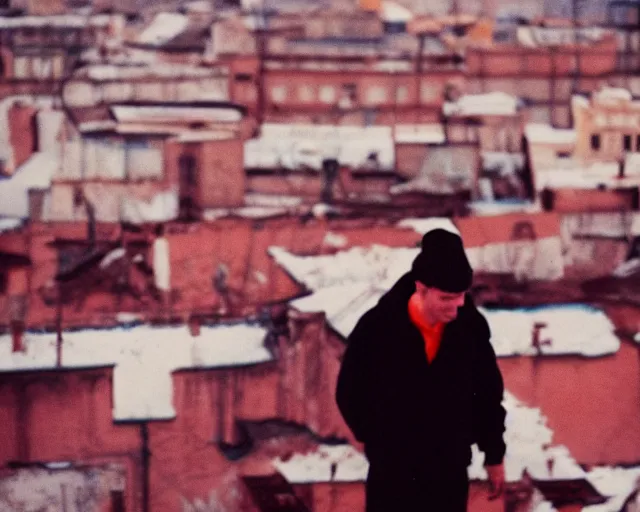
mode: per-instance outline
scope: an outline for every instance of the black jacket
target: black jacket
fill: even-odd
[[[505,451],[503,438],[505,411],[501,403],[504,389],[502,378],[490,340],[489,325],[468,296],[456,319],[445,326],[438,354],[431,364],[427,360],[422,335],[409,319],[408,302],[415,289],[415,282],[408,272],[380,299],[379,303],[361,318],[349,337],[337,384],[337,403],[342,415],[357,439],[363,443],[371,466],[416,475],[430,468],[459,468],[468,466],[471,459],[470,445],[476,442],[486,456],[485,464],[496,464],[502,461]]]

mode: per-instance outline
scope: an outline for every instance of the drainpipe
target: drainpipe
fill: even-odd
[[[60,284],[58,282],[57,287],[57,291],[56,318],[56,367],[62,367],[62,345],[63,341],[62,334],[62,319],[63,309],[62,298],[61,296],[62,292]]]
[[[150,476],[149,472],[150,464],[150,459],[151,453],[149,447],[149,442],[148,423],[143,421],[140,425],[141,445],[142,477],[142,512],[150,512],[149,500],[150,494]]]

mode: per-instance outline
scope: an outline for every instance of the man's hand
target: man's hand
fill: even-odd
[[[505,481],[505,475],[504,464],[502,463],[497,465],[485,466],[488,474],[490,487],[489,499],[494,500],[504,495]]]

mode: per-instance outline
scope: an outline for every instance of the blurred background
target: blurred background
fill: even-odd
[[[0,2],[0,438],[0,511],[220,512],[243,511],[351,512],[363,510],[367,460],[338,413],[333,394],[346,339],[357,320],[410,265],[423,234],[438,226],[461,234],[476,274],[471,294],[488,319],[506,386],[507,493],[503,501],[489,501],[482,454],[474,449],[469,511],[535,511],[638,512],[640,506],[640,100],[640,2],[636,0],[241,0],[5,0]],[[405,439],[397,439],[397,450],[411,450]]]

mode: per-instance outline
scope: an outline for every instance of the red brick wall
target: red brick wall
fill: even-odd
[[[201,207],[206,208],[233,207],[240,206],[244,203],[245,185],[245,175],[243,163],[243,141],[239,139],[233,140],[204,142],[200,150],[201,162],[198,175],[201,192]]]
[[[37,111],[35,107],[23,105],[15,104],[8,110],[9,136],[9,140],[14,153],[14,164],[16,169],[23,164],[34,152],[37,148],[35,119]]]

